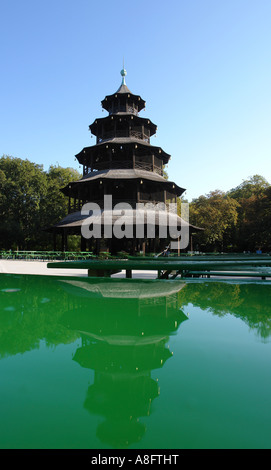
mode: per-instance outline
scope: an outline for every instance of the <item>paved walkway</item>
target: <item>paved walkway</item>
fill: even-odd
[[[0,260],[0,273],[21,274],[49,275],[74,276],[87,277],[88,273],[86,269],[47,269],[47,261],[29,261],[7,260]],[[157,277],[157,273],[152,271],[134,271],[133,274],[133,278],[148,279],[154,279]],[[123,272],[114,275],[111,277],[118,278],[124,278],[126,275],[125,271],[121,271]]]
[[[47,261],[29,261],[7,260],[0,260],[0,273],[25,274],[48,275],[70,275],[87,276],[87,270],[78,270],[50,269],[47,268]]]

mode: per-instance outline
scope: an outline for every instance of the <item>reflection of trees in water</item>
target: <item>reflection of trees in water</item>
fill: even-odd
[[[91,311],[93,315],[94,309],[99,309],[101,315],[106,315],[107,309],[114,310],[114,314],[117,319],[119,299],[109,296],[118,290],[119,286],[107,281],[107,298],[101,296],[102,289],[106,284],[101,280],[96,286],[91,280],[81,278],[81,288],[65,283],[66,279],[46,276],[1,275],[0,281],[0,357],[17,354],[37,348],[40,340],[44,340],[48,347],[73,342],[80,335],[73,328],[63,324],[62,319],[64,312],[72,312],[85,308],[90,309],[88,305],[84,304],[84,299],[89,304],[91,296]],[[212,282],[204,282],[188,283],[179,292],[173,293],[176,304],[184,306],[190,303],[204,310],[209,310],[214,314],[220,316],[231,314],[245,322],[250,328],[255,330],[263,338],[270,336],[271,323],[271,290],[269,284],[259,283],[248,283]],[[158,306],[164,304],[163,295],[158,295],[161,284],[153,282],[149,286],[150,298],[137,299],[139,309],[151,312],[154,305]],[[129,311],[130,307],[136,300],[132,298],[124,298],[123,307]],[[126,328],[125,317],[122,321],[123,328]],[[169,296],[166,297],[169,305]],[[103,304],[104,308],[99,307]]]
[[[239,284],[227,282],[207,282],[188,283],[185,288],[181,292],[181,303],[182,307],[191,304],[199,307],[203,310],[208,310],[218,316],[222,316],[230,314],[243,321],[263,339],[269,338],[271,331],[271,287],[269,284],[244,282]]]
[[[97,427],[97,437],[103,442],[113,447],[126,447],[141,440],[146,431],[146,425],[139,420],[150,415],[153,400],[159,396],[159,386],[157,380],[152,378],[152,371],[162,367],[172,355],[167,344],[171,335],[176,333],[181,323],[188,319],[180,309],[180,290],[185,284],[164,281],[152,282],[128,280],[113,282],[107,280],[75,279],[45,279],[41,277],[17,278],[8,277],[2,284],[2,307],[0,315],[0,337],[7,340],[1,342],[1,355],[3,356],[38,348],[40,339],[45,340],[48,346],[71,342],[81,337],[81,344],[76,351],[73,358],[80,366],[94,371],[94,381],[86,392],[84,407],[89,413],[101,416],[103,420]]]
[[[50,347],[60,344],[68,344],[80,338],[81,343],[72,358],[82,367],[94,371],[94,380],[87,390],[83,406],[88,412],[102,417],[103,421],[97,425],[97,436],[103,442],[113,447],[126,447],[141,440],[145,432],[145,424],[139,421],[151,413],[153,400],[159,396],[159,383],[151,377],[153,371],[162,367],[171,356],[168,346],[169,338],[177,332],[182,322],[187,319],[180,308],[190,304],[219,316],[230,314],[242,320],[263,338],[270,337],[271,317],[271,293],[269,285],[264,283],[194,282],[185,284],[179,281],[150,281],[126,280],[121,281],[87,279],[34,276],[12,276],[2,275],[0,279],[0,357],[22,353],[39,347],[41,339]]]
[[[162,307],[162,317],[165,308],[178,304],[178,288],[172,289],[173,297],[169,295],[163,295],[159,286],[155,289],[155,283],[144,283],[143,298],[121,298],[121,291],[117,298],[110,298],[111,287],[106,291],[107,297],[103,297],[103,279],[99,280],[98,284],[89,279],[84,279],[78,288],[66,282],[67,278],[43,276],[12,275],[0,274],[0,357],[26,352],[38,347],[40,340],[44,340],[49,347],[72,342],[80,336],[72,322],[77,314],[85,309],[95,322],[95,315],[105,318],[108,312],[114,312],[114,318],[120,322],[119,326],[126,330],[127,324],[131,324],[133,316],[123,315],[123,311],[128,312],[136,307],[139,312],[152,315],[153,311],[149,306],[157,310],[157,317]],[[71,312],[69,324],[62,322],[62,316]],[[129,294],[123,282],[125,294]],[[137,288],[134,295],[140,293]],[[109,324],[104,321],[104,328]],[[115,290],[119,291],[118,283]],[[144,328],[149,328],[147,322]],[[150,298],[147,297],[149,289]]]
[[[75,340],[78,335],[72,331],[68,331],[66,327],[62,327],[59,321],[68,304],[68,299],[63,296],[63,292],[60,285],[53,279],[47,276],[5,275],[0,275],[0,357],[22,353],[38,348],[40,340],[44,340],[49,348],[62,343],[69,343]]]

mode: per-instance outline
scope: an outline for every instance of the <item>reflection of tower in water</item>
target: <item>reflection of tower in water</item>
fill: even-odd
[[[179,293],[183,285],[178,282],[137,282],[126,280],[112,284],[112,280],[86,284],[81,281],[69,281],[69,288],[82,294],[82,306],[74,318],[69,318],[69,325],[81,332],[82,345],[77,350],[73,359],[83,367],[94,370],[94,382],[88,389],[84,405],[89,412],[106,418],[97,428],[97,436],[103,442],[113,447],[126,447],[141,440],[145,432],[145,426],[139,419],[150,415],[152,402],[159,394],[159,382],[151,377],[151,371],[160,368],[172,355],[167,345],[170,336],[176,332],[180,324],[187,318],[179,308]],[[91,312],[87,310],[86,299],[92,297]]]

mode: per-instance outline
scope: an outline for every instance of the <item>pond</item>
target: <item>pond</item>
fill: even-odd
[[[67,276],[45,276],[0,274],[0,448],[5,449],[157,449],[271,448],[271,284],[267,281],[230,281],[194,280],[186,281],[90,278]]]

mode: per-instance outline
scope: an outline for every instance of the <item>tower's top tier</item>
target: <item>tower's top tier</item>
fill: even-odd
[[[122,113],[133,114],[137,115],[145,106],[145,102],[139,95],[135,95],[130,91],[125,82],[125,77],[127,73],[125,69],[121,70],[122,81],[121,85],[115,93],[111,95],[107,95],[101,103],[103,108],[109,112],[109,114],[115,114]]]

